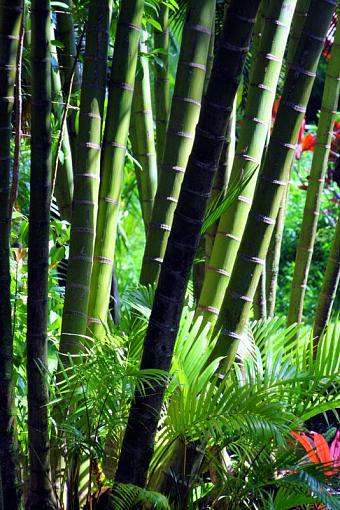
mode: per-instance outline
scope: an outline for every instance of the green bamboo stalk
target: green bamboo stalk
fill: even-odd
[[[111,74],[107,112],[107,120],[104,134],[101,167],[101,177],[93,267],[91,279],[91,288],[88,312],[88,323],[94,335],[103,334],[103,326],[106,322],[109,304],[119,205],[123,174],[127,139],[128,135],[138,53],[138,48],[144,4],[144,0],[122,0],[117,28]]]
[[[336,294],[340,279],[340,213],[339,215],[335,231],[335,234],[327,264],[323,283],[317,305],[313,330],[314,340],[316,345],[321,334],[330,318],[333,304]]]
[[[58,163],[55,190],[54,190],[61,218],[71,222],[72,208],[73,184],[73,173],[72,156],[67,126],[65,126],[62,142],[62,148],[63,158],[58,158]],[[59,121],[61,124],[61,110],[63,102],[63,97],[57,51],[55,46],[51,46],[52,66],[52,91],[53,101],[58,104],[53,106],[53,110]],[[54,40],[54,32],[52,28],[52,37]]]
[[[277,284],[282,242],[288,198],[289,190],[288,186],[281,203],[275,227],[268,252],[266,264],[266,274],[267,300],[268,316],[273,318],[275,311]],[[294,56],[303,28],[310,4],[310,0],[298,0],[294,14],[289,41],[288,42],[287,61],[291,62]]]
[[[285,220],[289,188],[289,183],[281,201],[281,202],[275,226],[268,250],[266,261],[266,287],[267,313],[268,317],[274,317],[275,313],[277,286],[279,272],[279,268],[283,235]]]
[[[181,190],[172,228],[155,296],[144,347],[141,365],[141,369],[159,369],[169,371],[190,272],[198,244],[208,198],[220,156],[233,103],[241,77],[259,2],[255,0],[232,0],[224,24],[223,33],[215,60],[207,93],[201,112],[194,144]],[[166,385],[165,383],[160,383],[147,390],[143,394],[136,392],[126,429],[116,475],[116,481],[144,486],[153,450],[154,439]]]
[[[156,140],[157,158],[159,169],[163,159],[168,121],[169,121],[170,107],[169,71],[169,7],[162,3],[159,8],[159,12],[158,21],[161,27],[162,31],[154,30],[154,41],[155,49],[162,49],[162,52],[157,54],[159,61],[155,66],[155,88],[154,92],[156,120]]]
[[[77,105],[77,96],[81,86],[81,76],[79,63],[74,67],[77,57],[77,53],[76,36],[72,13],[72,0],[63,0],[63,4],[67,5],[69,9],[58,8],[57,19],[57,38],[62,43],[63,47],[58,49],[58,51],[64,96],[67,97],[69,85],[71,81],[74,68],[74,74],[72,86],[72,90],[71,105]],[[73,161],[75,163],[77,144],[76,119],[76,111],[72,109],[69,116],[68,114],[67,122]]]
[[[252,176],[235,202],[220,219],[197,310],[204,315],[206,321],[215,321],[219,312],[234,264],[251,205],[263,153],[271,120],[271,113],[285,49],[296,0],[272,0],[269,5],[259,51],[257,55],[248,94],[246,109],[234,160],[230,181],[235,182],[248,172],[253,171]]]
[[[106,82],[109,33],[112,0],[92,0],[89,7],[88,21],[86,35],[86,43],[80,106],[79,141],[77,151],[77,158],[74,176],[75,183],[70,244],[70,250],[63,316],[61,341],[59,351],[64,354],[73,353],[78,353],[82,341],[79,335],[85,335],[87,328],[87,315],[94,248],[98,201],[100,172],[101,134]]]
[[[315,241],[324,183],[331,143],[333,129],[339,100],[340,84],[340,29],[338,24],[336,32],[330,61],[328,65],[323,94],[315,147],[309,179],[304,211],[296,253],[295,264],[290,297],[287,321],[288,325],[302,322],[304,300]]]
[[[14,89],[16,70],[16,59],[23,6],[22,0],[1,0],[0,5],[0,146],[0,303],[0,472],[3,501],[11,502],[14,510],[19,509],[21,494],[19,483],[18,461],[15,440],[13,408],[14,403],[13,398],[12,380],[13,362],[13,343],[12,332],[10,292],[10,228],[11,224],[10,151],[11,133],[12,129],[11,118],[14,101]]]
[[[287,59],[288,63],[292,62],[294,58],[296,49],[298,48],[299,42],[304,26],[309,9],[311,4],[311,0],[297,0],[296,6],[292,23],[288,45],[287,54]]]
[[[291,166],[295,153],[298,134],[315,77],[316,70],[323,46],[326,33],[336,5],[336,0],[312,0],[311,5],[297,51],[287,75],[280,105],[254,199],[227,291],[223,303],[220,315],[216,325],[216,331],[222,331],[212,357],[226,356],[225,363],[228,367],[233,360],[243,333],[254,295],[264,264],[279,208],[288,179]]]
[[[204,85],[207,60],[215,0],[203,0],[199,3],[195,0],[188,0],[186,20],[183,30],[183,35],[169,122],[162,167],[155,199],[152,217],[149,227],[143,260],[140,280],[142,284],[153,284],[157,281],[172,223],[175,208],[177,203],[181,185],[188,160],[193,144],[195,129],[199,116]]]
[[[48,284],[49,231],[52,167],[50,118],[51,114],[51,75],[50,52],[50,0],[32,0],[31,5],[32,39],[31,59],[32,73],[31,157],[30,199],[28,253],[27,330],[28,443],[30,467],[30,483],[26,509],[31,510],[51,510],[57,508],[52,489],[51,480],[50,457],[48,425],[48,387],[45,372],[47,368]]]
[[[151,94],[149,64],[148,59],[142,55],[147,52],[147,31],[143,31],[141,36],[140,49],[141,54],[140,59],[140,77],[138,71],[136,79],[134,95],[132,105],[130,133],[130,137],[134,156],[141,165],[141,169],[136,166],[136,174],[138,183],[142,214],[146,231],[151,218],[154,200],[157,184],[157,161],[155,145]]]

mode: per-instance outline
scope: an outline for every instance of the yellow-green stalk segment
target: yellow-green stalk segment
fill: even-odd
[[[0,297],[0,455],[0,472],[2,488],[2,496],[4,501],[11,502],[14,510],[19,508],[21,492],[14,435],[13,399],[12,390],[13,351],[10,293],[10,242],[11,208],[10,168],[11,162],[10,151],[12,127],[11,118],[14,102],[14,88],[16,72],[16,60],[23,6],[22,0],[0,0]]]
[[[111,11],[111,0],[92,0],[89,7],[83,75],[80,104],[79,138],[77,152],[77,159],[74,174],[74,194],[67,279],[62,325],[62,333],[60,345],[60,353],[77,353],[83,341],[79,335],[85,335],[87,330],[87,312],[88,306],[98,204],[100,172],[101,134],[106,82],[108,45],[109,41],[109,30]]]
[[[321,334],[330,318],[332,308],[340,280],[340,213],[339,215],[335,231],[335,235],[332,244],[330,254],[328,259],[322,287],[319,296],[317,305],[313,330],[313,334],[316,342]]]
[[[161,27],[161,31],[154,29],[154,48],[162,50],[157,54],[158,62],[155,63],[155,87],[154,91],[156,120],[156,144],[158,168],[160,170],[164,152],[167,128],[170,111],[170,99],[169,76],[169,37],[170,33],[169,22],[169,7],[162,3],[159,7],[158,21]]]
[[[302,222],[297,247],[292,285],[291,289],[287,321],[288,325],[302,322],[304,299],[313,252],[324,184],[334,125],[339,100],[340,82],[340,24],[337,25],[331,57],[327,69],[320,114],[311,169],[308,179],[308,186]]]
[[[73,184],[73,171],[72,156],[68,131],[68,126],[65,126],[63,135],[61,151],[63,157],[59,157],[57,171],[56,183],[54,192],[61,218],[71,222],[72,208]],[[58,56],[55,46],[51,45],[52,69],[52,88],[53,112],[61,125],[63,106],[63,97]],[[51,38],[55,40],[53,28],[51,29]],[[57,167],[53,165],[54,170]]]
[[[199,3],[195,0],[189,0],[188,4],[174,91],[162,167],[156,194],[152,216],[147,237],[143,260],[140,280],[142,284],[153,284],[158,280],[161,264],[163,259],[184,174],[193,143],[197,123],[200,111],[204,85],[207,60],[215,0],[203,0]]]
[[[289,185],[282,199],[275,227],[268,251],[266,265],[266,287],[268,316],[273,317],[275,312],[275,308],[278,276],[282,242],[289,191]],[[312,0],[297,0],[288,44],[287,55],[287,63],[291,62],[299,42],[310,4]]]
[[[67,97],[73,70],[74,74],[72,87],[71,106],[77,106],[77,95],[81,86],[81,79],[80,64],[75,64],[77,56],[77,50],[75,30],[72,13],[72,0],[62,0],[64,5],[57,8],[57,14],[56,37],[62,44],[62,48],[58,48],[58,52],[64,97]],[[67,120],[68,130],[73,161],[75,163],[77,144],[76,116],[77,111],[71,108]]]
[[[106,322],[108,312],[115,246],[120,197],[122,184],[127,141],[130,122],[131,109],[134,87],[142,18],[144,6],[144,0],[122,0],[120,10],[117,28],[109,89],[109,94],[101,163],[101,176],[94,256],[91,280],[91,288],[88,312],[88,324],[93,334],[102,334],[104,330],[103,326]]]
[[[157,161],[154,134],[154,127],[150,83],[149,60],[143,54],[147,53],[147,31],[143,31],[141,36],[140,47],[140,68],[137,72],[132,106],[130,132],[133,154],[135,158],[141,166],[140,169],[136,164],[136,174],[144,224],[146,231],[151,218],[153,206],[157,185]]]
[[[296,0],[272,0],[268,8],[259,50],[257,54],[248,94],[247,103],[230,178],[230,182],[236,182],[252,171],[252,176],[235,202],[220,219],[209,263],[206,268],[206,274],[196,312],[203,314],[206,320],[213,321],[217,318],[231,274],[247,219],[252,200],[263,153],[271,120],[271,113],[285,49]]]
[[[56,503],[51,483],[48,412],[48,384],[46,374],[48,363],[47,353],[48,299],[49,234],[52,166],[51,135],[51,71],[50,48],[50,0],[32,0],[31,5],[32,38],[31,57],[32,108],[31,121],[31,149],[30,194],[28,252],[27,317],[27,390],[28,412],[28,441],[30,480],[26,509],[56,509]]]
[[[265,263],[265,259],[283,194],[286,188],[292,161],[295,155],[297,137],[310,95],[325,38],[336,4],[336,0],[312,0],[310,8],[297,52],[287,74],[281,101],[263,166],[237,258],[216,327],[216,331],[220,331],[220,336],[212,357],[225,356],[227,365],[232,362],[242,337],[260,275]]]

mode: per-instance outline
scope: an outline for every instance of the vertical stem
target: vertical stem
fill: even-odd
[[[74,76],[72,86],[72,93],[76,94],[79,90],[81,86],[80,64],[76,62],[77,58],[77,50],[75,29],[71,10],[72,4],[72,0],[64,0],[63,3],[70,7],[68,9],[58,8],[57,21],[57,38],[63,43],[63,48],[59,48],[58,51],[62,80],[62,84],[65,98],[68,94],[68,90],[73,70],[74,70]],[[72,153],[73,163],[75,162],[77,140],[76,125],[76,112],[73,109],[67,119],[70,144]],[[72,97],[71,104],[73,105],[77,104],[77,99]]]
[[[10,147],[12,126],[11,117],[14,101],[14,87],[16,71],[16,57],[23,6],[22,0],[0,0],[0,7],[0,146],[0,469],[3,501],[11,502],[13,510],[17,510],[20,504],[21,490],[19,484],[18,462],[14,434],[13,398],[12,383],[13,357],[13,340],[12,336],[10,290],[11,281],[10,272],[10,237],[11,215],[10,184]]]
[[[317,305],[313,333],[316,345],[318,339],[325,327],[330,317],[333,304],[339,283],[340,277],[340,213],[339,215],[332,245],[326,268],[324,279]]]
[[[275,313],[277,286],[279,271],[279,267],[283,235],[287,204],[289,189],[289,183],[283,195],[281,202],[273,233],[271,239],[266,259],[266,293],[268,317],[274,317]]]
[[[287,55],[287,59],[288,63],[292,62],[294,58],[296,50],[298,47],[300,39],[311,3],[311,0],[297,0],[296,6],[292,23],[290,35],[289,39]]]
[[[27,506],[27,510],[51,510],[56,508],[51,481],[48,423],[47,341],[48,307],[48,278],[49,232],[52,164],[51,151],[51,75],[50,52],[50,0],[31,0],[32,38],[31,62],[32,68],[32,106],[31,129],[31,159],[28,264],[27,334],[27,377],[28,399],[28,438],[30,469],[30,485]]]
[[[340,83],[340,25],[339,23],[336,32],[330,61],[328,65],[323,94],[315,147],[309,179],[302,223],[297,248],[287,321],[288,325],[302,321],[304,299],[313,252],[321,203],[322,194],[327,166],[331,145],[332,133],[339,99]]]
[[[144,254],[140,280],[142,284],[153,284],[157,281],[165,251],[181,186],[194,138],[196,125],[199,117],[203,92],[212,21],[214,0],[203,0],[199,3],[195,0],[189,0],[187,9],[175,86],[172,102],[162,167],[155,199],[152,217],[149,227]]]
[[[80,106],[79,139],[74,177],[75,182],[70,243],[70,249],[62,326],[62,335],[59,349],[62,354],[73,353],[78,353],[82,342],[80,335],[86,335],[87,321],[87,314],[95,237],[99,189],[102,119],[104,106],[109,38],[109,29],[112,0],[92,0],[89,7],[88,21],[86,35],[86,43]]]
[[[157,184],[157,162],[155,146],[152,108],[149,65],[148,59],[144,56],[140,55],[141,77],[137,74],[133,101],[132,106],[132,119],[133,127],[130,131],[130,136],[134,155],[140,164],[142,168],[136,167],[137,178],[139,185],[139,193],[145,229],[147,229],[151,217]],[[147,32],[143,31],[141,36],[140,49],[141,53],[147,53],[147,48],[146,42],[147,36]]]
[[[156,62],[155,69],[155,89],[154,94],[155,100],[156,122],[156,141],[158,168],[160,169],[162,163],[165,146],[167,127],[169,118],[170,108],[169,70],[169,8],[164,4],[160,4],[159,11],[158,21],[162,29],[162,33],[155,29],[154,36],[154,44],[156,49],[161,48],[162,52],[157,55],[162,64]]]
[[[59,156],[59,151],[57,150],[56,158],[55,171],[57,171],[55,189],[54,191],[61,217],[71,223],[73,186],[73,170],[71,149],[70,144],[67,126],[64,126],[64,131],[61,142],[63,157],[63,162]],[[60,104],[53,104],[53,110],[61,126],[62,123],[63,98],[57,52],[55,46],[51,46],[52,66],[52,77],[51,81],[53,101]],[[59,142],[57,142],[57,149],[59,148]],[[52,36],[54,36],[53,30],[51,29]]]
[[[88,323],[94,335],[101,335],[106,332],[102,324],[106,324],[109,305],[119,207],[130,118],[136,71],[138,48],[144,4],[144,0],[122,0],[119,14],[111,74],[107,112],[107,119],[104,133],[101,163],[101,176],[97,222],[90,296],[88,311]]]

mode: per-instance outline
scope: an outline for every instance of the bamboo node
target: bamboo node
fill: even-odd
[[[169,165],[164,165],[161,167],[165,170],[172,170],[179,173],[185,173],[185,169],[184,167]]]
[[[101,320],[94,317],[88,317],[87,322],[89,324],[98,324],[102,325],[102,321]]]
[[[169,132],[175,135],[180,137],[185,138],[192,140],[194,139],[194,135],[191,133],[180,130],[174,129],[176,128],[169,127]]]
[[[110,86],[115,86],[122,89],[126,91],[133,92],[134,90],[134,86],[130,84],[125,82],[111,81],[110,84]]]
[[[237,153],[236,156],[237,157],[241,159],[255,163],[259,165],[260,163],[256,158],[246,154],[241,153]]]
[[[182,190],[190,194],[203,198],[209,198],[210,196],[210,192],[208,192],[204,193],[193,190],[191,190],[185,187],[182,187]]]
[[[209,35],[211,35],[211,31],[209,28],[199,24],[193,24],[189,23],[188,26],[189,29],[200,32],[205,33]]]
[[[215,307],[207,305],[198,305],[197,308],[197,310],[205,312],[208,312],[218,316],[219,314],[219,309]]]
[[[237,197],[238,201],[251,205],[252,204],[252,200],[247,197],[240,195]]]
[[[73,232],[84,233],[94,234],[95,232],[95,230],[93,228],[83,227],[72,226],[72,230]]]
[[[68,309],[64,310],[64,315],[69,316],[75,316],[85,318],[87,317],[87,314],[79,311],[77,310],[66,310]]]
[[[253,213],[252,215],[256,221],[270,225],[275,225],[276,221],[276,220],[267,216],[257,213]]]
[[[100,201],[114,205],[119,205],[119,200],[114,199],[109,197],[100,197]]]
[[[95,150],[99,150],[101,149],[101,145],[96,143],[88,142],[82,142],[84,143],[79,143],[79,147],[87,148]]]
[[[220,268],[216,268],[212,266],[208,265],[206,269],[207,269],[207,271],[213,272],[229,278],[231,275],[231,273],[225,270]]]
[[[296,150],[296,144],[293,144],[285,142],[280,139],[276,137],[271,137],[270,140],[271,141],[274,143],[283,147],[290,150]]]
[[[234,235],[230,233],[225,231],[217,230],[216,235],[221,235],[225,237],[227,237],[237,242],[240,242],[241,240],[241,238]]]
[[[231,336],[229,337],[234,338],[238,340],[242,340],[243,338],[243,336],[237,333],[227,329],[222,328],[224,329],[221,330],[221,334],[227,336]]]
[[[94,255],[93,260],[102,264],[113,266],[113,260],[111,258],[102,256],[95,256]]]
[[[219,142],[224,142],[225,138],[225,135],[217,135],[209,131],[203,129],[198,126],[197,127],[196,129],[198,133],[206,138]]]
[[[263,19],[267,22],[271,22],[276,25],[282,27],[289,29],[290,29],[290,26],[273,17],[268,17],[268,16]]]
[[[206,65],[194,62],[182,61],[181,60],[182,65],[184,65],[191,68],[202,70],[202,71],[206,72]]]
[[[266,122],[256,117],[254,117],[251,115],[248,114],[244,116],[244,119],[249,120],[255,123],[263,125],[266,127],[268,127],[268,122]]]
[[[135,24],[129,22],[121,21],[120,21],[119,25],[123,25],[126,26],[132,30],[134,30],[138,32],[139,34],[141,31],[141,27]]]
[[[282,59],[273,54],[265,52],[266,51],[261,51],[257,54],[263,57],[268,60],[277,62],[281,64],[282,64]]]
[[[84,178],[88,178],[96,180],[100,180],[99,176],[97,174],[87,173],[76,173],[75,172],[74,177]]]
[[[261,179],[272,184],[275,184],[281,186],[285,186],[287,185],[287,181],[282,181],[274,178],[268,175],[261,174]]]
[[[151,228],[163,230],[170,232],[171,230],[171,226],[167,225],[168,224],[153,222],[149,222],[149,228]]]
[[[242,294],[232,290],[231,288],[230,290],[228,290],[229,295],[234,299],[240,299],[243,301],[251,303],[253,302],[253,299],[250,297],[246,295],[242,295]]]
[[[211,101],[207,101],[206,104],[211,107],[218,110],[223,112],[225,113],[229,113],[232,111],[233,107],[231,106],[223,106],[218,103]]]
[[[163,258],[158,257],[146,256],[144,257],[144,261],[157,262],[155,263],[162,264],[163,262]]]
[[[242,253],[241,251],[240,255],[244,260],[255,263],[261,265],[265,266],[265,259],[261,259],[261,258],[255,256],[251,256],[245,253]]]
[[[232,13],[233,17],[234,17],[239,20],[247,22],[251,24],[255,23],[256,19],[257,18],[251,18],[244,16],[241,15],[236,13]]]
[[[316,73],[302,67],[298,65],[294,64],[289,64],[289,69],[313,78],[317,77],[316,76]]]
[[[177,95],[174,95],[173,98],[174,99],[176,100],[185,102],[196,105],[196,106],[201,107],[201,102],[193,99],[191,98],[186,97]]]
[[[281,100],[281,104],[283,104],[289,108],[290,108],[299,113],[306,113],[306,107],[303,105],[297,104],[293,102],[283,99]]]
[[[314,34],[308,31],[304,30],[303,29],[303,34],[310,38],[319,42],[324,43],[325,41],[325,37],[321,37]],[[328,0],[323,0],[326,1]]]

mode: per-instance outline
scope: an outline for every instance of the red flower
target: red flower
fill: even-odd
[[[307,151],[315,152],[314,151],[316,140],[316,135],[314,135],[310,133],[308,133],[303,139],[301,148],[302,152]]]
[[[315,464],[321,463],[330,469],[325,470],[325,475],[334,475],[337,470],[337,466],[339,465],[340,443],[340,431],[337,431],[337,434],[330,447],[322,435],[315,432],[310,432],[309,435],[302,433],[301,434],[294,431],[291,433],[295,438],[303,447],[307,453],[308,458]]]

